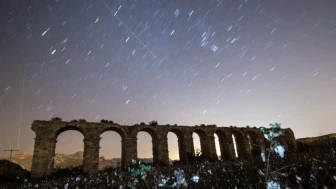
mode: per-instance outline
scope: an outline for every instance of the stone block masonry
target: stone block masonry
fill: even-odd
[[[169,165],[168,148],[168,141],[167,136],[169,132],[175,133],[178,139],[180,161],[187,164],[191,158],[195,156],[192,134],[196,133],[200,136],[201,149],[203,157],[210,161],[214,161],[219,160],[216,153],[214,133],[218,135],[221,155],[222,160],[236,159],[234,144],[232,135],[234,136],[239,158],[248,158],[253,156],[260,155],[261,150],[265,148],[266,142],[261,131],[257,128],[243,127],[245,128],[231,127],[218,127],[214,125],[204,126],[188,126],[154,125],[144,125],[124,126],[112,123],[76,122],[52,121],[41,121],[35,120],[32,125],[32,129],[36,134],[31,174],[31,178],[41,178],[47,173],[49,163],[55,155],[55,149],[58,135],[63,132],[69,130],[76,130],[83,134],[84,138],[84,147],[83,172],[90,174],[98,172],[99,154],[101,134],[107,131],[116,131],[121,137],[121,152],[122,166],[126,167],[131,164],[132,159],[137,159],[137,135],[140,131],[144,131],[150,134],[152,138],[153,150],[153,164],[160,165]],[[284,133],[280,142],[284,144],[287,149],[295,151],[297,147],[294,135],[291,129],[283,129]],[[52,172],[53,166],[49,167],[49,175]]]

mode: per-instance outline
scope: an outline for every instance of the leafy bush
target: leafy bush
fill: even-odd
[[[15,181],[22,180],[25,178],[29,178],[29,176],[30,172],[24,169],[19,165],[8,160],[0,160],[0,183],[7,182],[11,182]]]
[[[284,158],[284,153],[285,151],[283,146],[278,142],[273,140],[281,135],[282,135],[281,127],[281,123],[276,123],[274,124],[270,124],[271,129],[267,129],[264,127],[259,128],[264,135],[265,139],[269,141],[270,142],[270,146],[266,149],[267,153],[267,156],[264,151],[264,149],[261,153],[261,156],[263,161],[266,165],[266,171],[264,175],[265,177],[265,183],[267,188],[280,188],[280,184],[276,181],[279,180],[279,175],[282,176],[285,174],[274,172],[270,173],[270,162],[271,152],[275,152],[277,154],[282,158]]]
[[[153,126],[157,126],[158,124],[158,122],[154,120],[153,119],[150,123],[149,121],[149,125]]]
[[[75,176],[83,174],[83,168],[81,164],[80,166],[78,166],[67,168],[55,168],[53,172],[53,177],[58,178],[62,178],[66,177]]]
[[[202,154],[201,150],[198,148],[196,148],[195,151],[195,157],[200,157]]]
[[[58,117],[55,117],[51,118],[51,121],[62,121],[62,118]]]
[[[273,172],[269,174],[272,178],[268,182],[264,183],[265,174],[261,171],[265,166],[265,162],[261,161],[260,157],[249,159],[210,162],[206,161],[202,163],[198,161],[190,162],[195,164],[188,166],[175,162],[175,166],[157,167],[152,167],[149,171],[149,164],[140,165],[138,161],[128,167],[118,168],[111,168],[101,171],[96,174],[83,174],[80,167],[69,169],[56,170],[59,178],[51,175],[46,187],[44,180],[18,180],[15,182],[0,184],[0,188],[101,188],[117,188],[118,186],[127,184],[130,189],[140,188],[223,188],[264,188],[280,189],[289,188],[296,188],[300,189],[311,188],[334,188],[336,179],[336,174],[335,170],[336,164],[336,159],[332,157],[330,152],[318,152],[306,154],[299,153],[287,154],[283,159],[272,152],[272,162],[269,162]],[[187,156],[194,156],[194,152],[192,155],[187,152]],[[278,176],[278,180],[272,179]]]
[[[75,119],[70,122],[76,123],[79,121]]]
[[[143,122],[141,122],[140,125],[147,125]]]
[[[108,120],[103,119],[99,122],[102,123],[108,123]]]
[[[87,122],[85,119],[79,119],[79,122],[82,123]]]
[[[141,175],[142,176],[148,174],[146,173],[152,169],[152,166],[141,163],[138,168],[132,168],[131,171],[133,177],[136,177]]]
[[[210,124],[212,125],[208,125],[206,126],[217,127],[217,125],[215,124]]]
[[[202,163],[206,161],[207,161],[207,160],[202,153],[201,149],[197,148],[196,148],[193,156],[191,153],[187,153],[188,159],[191,162],[195,162]]]
[[[116,171],[116,168],[112,166],[106,166],[108,167],[104,167],[100,172],[111,172],[109,173]]]

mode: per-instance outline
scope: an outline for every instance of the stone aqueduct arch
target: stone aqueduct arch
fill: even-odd
[[[76,130],[83,134],[84,138],[84,146],[83,169],[83,173],[94,173],[98,171],[99,159],[99,154],[101,134],[109,130],[117,132],[121,138],[121,152],[122,166],[126,166],[131,164],[132,159],[137,159],[137,135],[139,131],[144,131],[150,134],[152,138],[153,150],[153,163],[159,165],[166,165],[169,163],[168,150],[168,141],[167,136],[170,131],[177,134],[180,160],[187,163],[190,156],[194,156],[194,148],[192,135],[195,131],[200,137],[202,154],[209,160],[218,160],[216,152],[214,134],[217,134],[219,141],[222,159],[226,160],[235,158],[235,154],[232,134],[236,139],[237,147],[239,158],[245,158],[258,153],[263,148],[265,148],[265,141],[263,136],[259,129],[255,128],[222,127],[210,126],[183,126],[159,125],[155,126],[149,125],[124,126],[110,123],[73,122],[53,121],[33,121],[32,128],[36,135],[31,173],[32,178],[39,178],[43,176],[47,173],[48,166],[51,160],[55,155],[55,149],[58,135],[63,132],[69,130]],[[292,145],[285,145],[289,147],[296,151],[295,137],[291,129],[282,129],[285,130],[284,141]],[[52,172],[53,166],[49,167],[49,174]]]

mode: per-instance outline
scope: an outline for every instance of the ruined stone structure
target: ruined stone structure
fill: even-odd
[[[301,152],[305,153],[307,152],[322,151],[326,152],[332,150],[332,149],[336,150],[336,133],[332,134],[330,134],[316,137],[312,137],[302,138],[295,140],[297,141],[298,151]]]
[[[84,146],[83,169],[83,173],[94,173],[98,171],[99,159],[99,154],[101,134],[107,131],[115,131],[121,136],[122,156],[122,165],[126,166],[132,163],[132,159],[137,159],[137,135],[140,131],[144,131],[150,134],[152,138],[153,159],[153,163],[159,165],[166,165],[169,163],[168,150],[168,141],[167,136],[169,131],[175,133],[178,139],[180,161],[187,163],[191,158],[195,156],[192,134],[196,133],[200,136],[201,149],[203,157],[211,161],[218,160],[216,152],[214,133],[218,136],[220,145],[221,159],[227,160],[236,158],[233,139],[234,135],[237,150],[239,158],[246,158],[260,154],[261,150],[265,148],[265,140],[261,131],[257,128],[252,128],[248,127],[242,128],[232,127],[218,127],[214,125],[200,126],[143,125],[126,126],[110,123],[72,122],[54,121],[33,121],[32,128],[36,135],[31,173],[32,178],[38,178],[44,176],[47,171],[49,163],[55,155],[55,149],[58,135],[63,132],[69,130],[76,130],[83,134],[84,138]],[[280,141],[285,146],[287,150],[297,150],[294,134],[291,129],[283,129],[283,135]],[[52,165],[49,169],[49,173],[52,172]]]

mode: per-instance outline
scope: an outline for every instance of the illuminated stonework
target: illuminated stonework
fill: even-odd
[[[71,122],[55,121],[34,121],[32,125],[32,129],[36,134],[31,174],[32,178],[39,178],[43,176],[47,173],[49,163],[55,155],[55,149],[58,135],[63,132],[69,130],[76,130],[82,133],[84,137],[84,146],[83,169],[83,173],[95,173],[98,171],[99,159],[99,154],[101,134],[107,131],[116,131],[121,137],[121,152],[122,166],[126,166],[130,165],[133,159],[137,159],[137,135],[139,131],[144,131],[150,134],[152,138],[153,150],[153,163],[157,165],[168,165],[169,161],[168,152],[168,141],[167,136],[169,131],[175,133],[178,139],[180,161],[187,163],[195,156],[192,134],[195,133],[199,134],[202,154],[207,160],[214,161],[218,159],[216,152],[214,134],[217,134],[219,141],[221,156],[222,160],[235,159],[235,153],[232,136],[235,135],[237,150],[240,158],[248,158],[254,156],[260,155],[261,149],[264,149],[266,142],[261,132],[258,128],[253,128],[247,127],[243,128],[233,127],[217,127],[213,125],[203,126],[198,126],[144,125],[124,126],[111,123]],[[291,129],[283,129],[284,136],[280,142],[286,145],[287,150],[297,150],[294,134]],[[49,175],[52,171],[52,165],[49,169]]]

